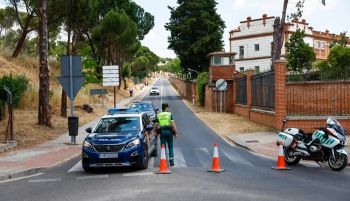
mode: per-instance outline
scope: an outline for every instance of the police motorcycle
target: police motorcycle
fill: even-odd
[[[346,167],[348,160],[347,154],[344,148],[346,138],[344,129],[341,125],[336,119],[332,117],[328,117],[326,123],[326,127],[321,127],[312,133],[304,133],[303,130],[296,128],[288,128],[284,130],[286,120],[284,120],[282,129],[278,136],[277,141],[277,145],[283,144],[285,161],[288,165],[293,166],[298,164],[301,159],[312,160],[318,162],[328,163],[331,169],[336,171],[340,171]]]

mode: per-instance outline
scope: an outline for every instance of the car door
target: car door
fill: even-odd
[[[146,139],[148,147],[150,152],[156,147],[152,146],[155,145],[155,140],[156,140],[154,135],[152,131],[147,131],[145,130]],[[143,115],[143,121],[144,127],[145,129],[147,125],[151,125],[151,121],[148,115],[146,114]]]

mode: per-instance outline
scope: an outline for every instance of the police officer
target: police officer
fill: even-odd
[[[163,143],[165,147],[166,147],[168,143],[169,156],[169,160],[170,166],[174,166],[174,162],[173,141],[173,136],[177,137],[177,132],[176,125],[171,113],[169,111],[169,106],[167,103],[163,103],[162,106],[162,112],[157,115],[156,124],[156,126],[155,126],[157,134],[160,134],[160,140],[162,145]]]

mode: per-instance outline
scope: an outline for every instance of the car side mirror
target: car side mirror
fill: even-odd
[[[157,107],[155,110],[155,113],[158,113],[159,111],[159,109]]]
[[[148,131],[152,131],[153,130],[153,126],[151,125],[146,125],[146,130]]]
[[[92,128],[90,126],[88,129],[87,127],[85,131],[88,133],[92,133]]]

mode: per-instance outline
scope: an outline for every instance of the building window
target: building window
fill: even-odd
[[[214,58],[214,63],[213,64],[214,66],[219,65],[221,65],[221,57],[217,56],[212,57]]]
[[[258,73],[260,72],[260,67],[259,66],[255,66],[255,72]]]
[[[244,71],[244,67],[240,67],[239,69],[241,72]]]
[[[244,57],[244,46],[239,46],[239,56],[240,58]]]
[[[254,47],[255,47],[255,51],[259,51],[259,44],[255,44]]]

